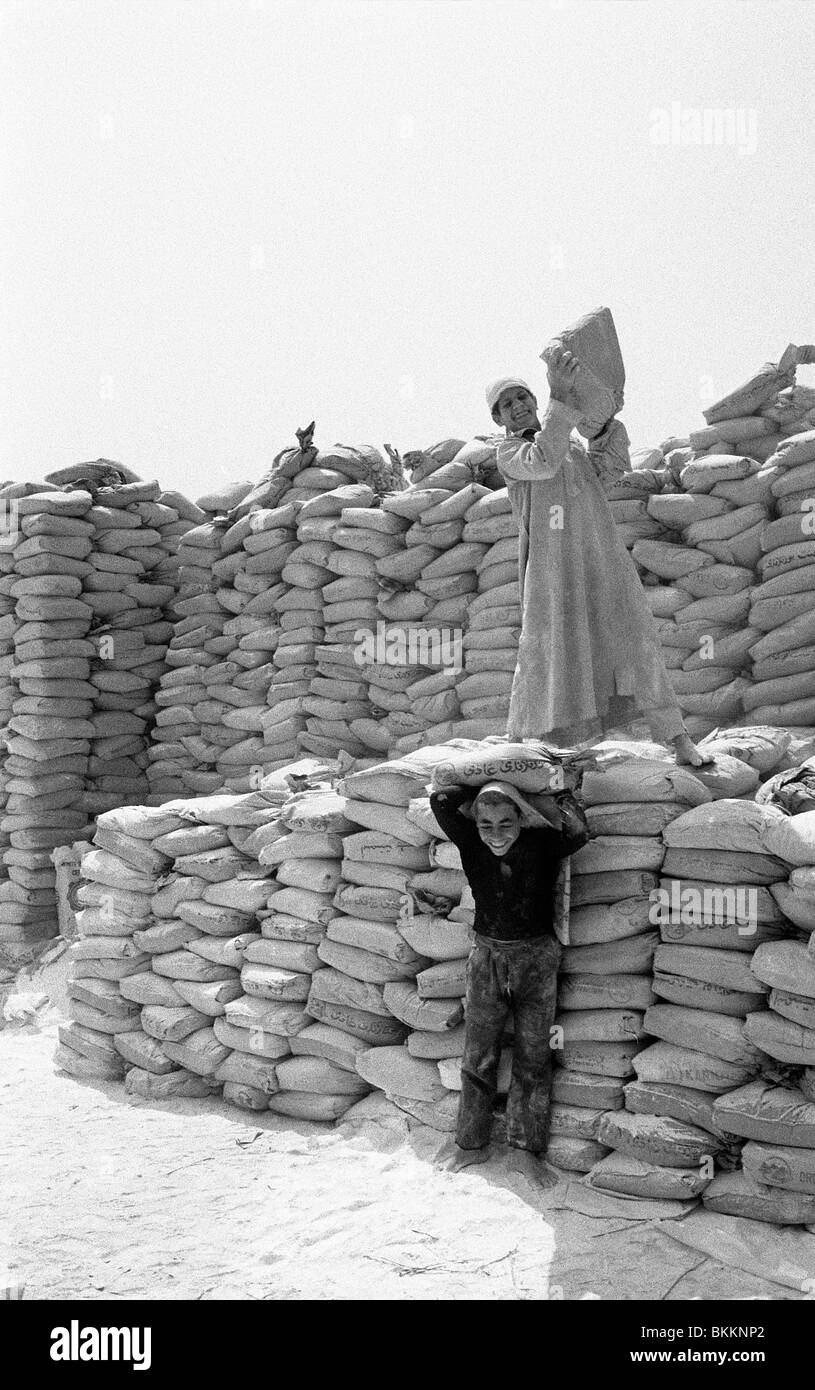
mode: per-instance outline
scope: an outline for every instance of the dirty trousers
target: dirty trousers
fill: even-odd
[[[553,1056],[549,1034],[555,1019],[560,943],[552,936],[520,941],[499,941],[478,935],[470,953],[466,976],[466,1023],[461,1092],[456,1133],[457,1146],[464,1149],[481,1148],[489,1142],[502,1039],[510,1011],[514,1018],[514,1038],[511,1080],[506,1111],[508,1145],[541,1154],[547,1148]]]

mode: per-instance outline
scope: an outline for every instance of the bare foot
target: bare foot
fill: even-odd
[[[698,767],[714,764],[713,756],[705,753],[694,744],[686,732],[677,736],[672,740],[674,747],[677,764]]]
[[[463,1149],[450,1140],[439,1153],[437,1163],[444,1169],[451,1172],[458,1172],[468,1167],[486,1162],[490,1156],[489,1144],[479,1149]]]
[[[512,1147],[508,1148],[507,1165],[510,1170],[516,1172],[525,1179],[533,1186],[547,1190],[555,1187],[561,1182],[560,1174],[542,1157],[523,1149]]]

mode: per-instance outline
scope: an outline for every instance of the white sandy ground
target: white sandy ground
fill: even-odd
[[[52,1058],[64,995],[65,958],[20,987],[48,992],[53,1006],[30,1023],[9,1022],[0,1034],[0,1183],[4,1212],[0,1234],[0,1285],[24,1285],[24,1298],[293,1299],[799,1299],[815,1288],[815,1236],[697,1212],[681,1222],[631,1219],[628,1215],[592,1216],[568,1209],[576,1185],[542,1193],[505,1167],[500,1149],[487,1165],[455,1175],[433,1167],[443,1136],[409,1119],[378,1094],[366,1099],[356,1119],[333,1127],[242,1111],[219,1100],[155,1102],[126,1096],[122,1084],[78,1081],[56,1072]],[[592,1198],[577,1186],[577,1203]]]

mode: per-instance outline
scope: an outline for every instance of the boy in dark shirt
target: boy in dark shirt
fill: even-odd
[[[548,1140],[552,1062],[550,1036],[556,1009],[557,973],[562,949],[554,930],[554,896],[561,861],[591,838],[580,804],[567,792],[554,797],[536,797],[534,806],[507,783],[491,783],[479,789],[456,787],[430,793],[431,810],[443,831],[458,848],[475,903],[475,941],[467,965],[465,1040],[455,1151],[451,1165],[454,1169],[487,1159],[504,1025],[512,1011],[514,1024],[512,1075],[506,1110],[507,1143],[542,1159]],[[535,1164],[538,1181],[551,1185],[553,1172]]]

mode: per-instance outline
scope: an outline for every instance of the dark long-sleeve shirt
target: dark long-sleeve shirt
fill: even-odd
[[[573,853],[590,839],[590,834],[581,815],[573,816],[574,824],[559,830],[552,828],[524,828],[505,856],[496,856],[480,838],[475,822],[462,814],[460,807],[477,793],[475,788],[457,788],[430,794],[430,805],[438,824],[459,850],[463,867],[475,901],[474,931],[478,934],[498,940],[518,940],[553,935],[554,889],[561,860]]]

